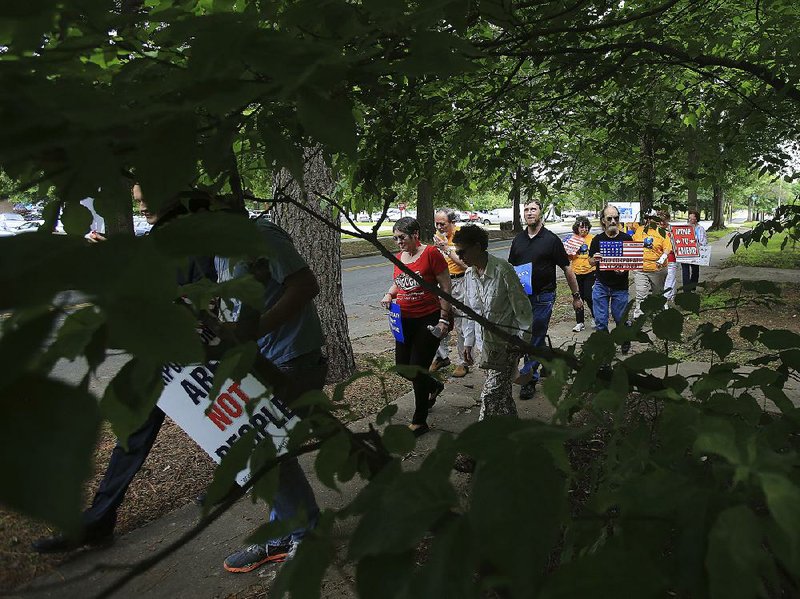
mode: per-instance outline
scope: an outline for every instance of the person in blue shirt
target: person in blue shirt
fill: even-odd
[[[327,361],[322,352],[324,339],[318,314],[313,302],[319,291],[317,280],[307,264],[297,251],[287,233],[263,217],[255,221],[268,247],[265,257],[233,263],[227,258],[215,257],[215,264],[220,282],[251,274],[264,286],[262,307],[257,310],[238,302],[221,305],[221,319],[229,321],[229,329],[238,340],[255,339],[262,356],[272,362],[285,376],[285,382],[273,389],[275,399],[291,407],[292,402],[308,391],[323,389],[327,372]],[[298,521],[298,525],[289,534],[271,539],[266,544],[251,544],[229,555],[224,562],[224,569],[233,573],[249,572],[266,563],[284,561],[292,557],[305,534],[316,525],[319,509],[313,491],[296,458],[283,461],[279,467],[279,484],[269,512],[269,521]]]

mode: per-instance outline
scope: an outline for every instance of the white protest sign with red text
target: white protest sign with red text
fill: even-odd
[[[157,405],[218,463],[238,439],[251,430],[255,430],[257,442],[269,436],[280,454],[285,453],[289,432],[300,419],[284,404],[273,397],[255,375],[249,374],[240,381],[226,380],[215,397],[209,397],[217,362],[211,361],[206,364],[194,365],[167,364],[162,369],[163,391]],[[220,342],[208,328],[202,328],[201,335],[205,342],[212,346]],[[237,482],[242,486],[250,477],[250,469],[246,468],[237,474]]]

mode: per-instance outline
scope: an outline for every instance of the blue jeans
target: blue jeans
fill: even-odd
[[[555,299],[555,292],[543,292],[529,296],[533,314],[531,344],[535,347],[540,347],[544,346]],[[529,364],[533,374],[533,380],[538,382],[539,376],[538,370],[540,363],[533,359]]]
[[[279,470],[279,480],[278,487],[271,506],[269,522],[304,518],[306,522],[285,536],[269,540],[267,545],[278,545],[299,541],[316,525],[320,511],[315,499],[314,493],[297,459],[294,458],[281,463]],[[308,391],[323,389],[327,372],[327,364],[319,352],[313,352],[296,358],[284,364],[277,365],[287,376],[286,386],[275,390],[275,397],[285,402],[290,408],[293,401]]]
[[[609,302],[612,315],[617,325],[623,323],[625,310],[629,301],[629,294],[627,289],[621,290],[614,290],[599,281],[595,281],[592,291],[593,308],[596,330],[601,331],[608,331],[609,316]]]

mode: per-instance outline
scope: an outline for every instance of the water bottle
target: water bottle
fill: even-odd
[[[438,328],[428,324],[427,328],[432,335],[438,339],[442,337],[444,333]]]

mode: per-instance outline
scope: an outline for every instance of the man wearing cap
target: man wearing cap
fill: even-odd
[[[455,211],[446,208],[436,211],[434,221],[437,232],[434,237],[434,243],[446,260],[451,281],[451,296],[460,301],[464,301],[464,277],[467,267],[456,253],[452,238],[459,229],[456,225],[457,216]],[[453,330],[455,335],[458,355],[458,363],[452,374],[453,377],[463,377],[469,372],[464,356],[464,342],[463,319],[459,312],[454,309],[454,326]],[[441,341],[430,370],[435,371],[450,365],[449,352],[449,334],[445,334]]]

